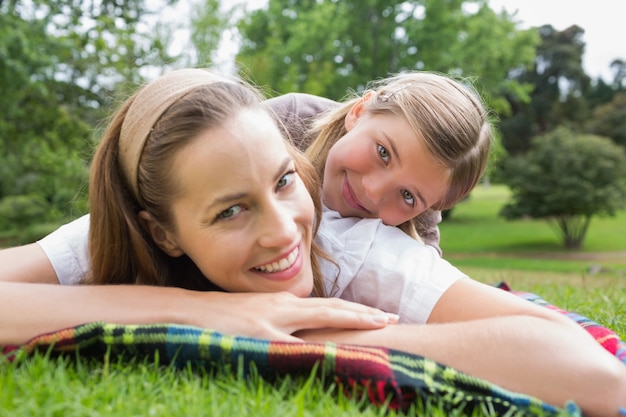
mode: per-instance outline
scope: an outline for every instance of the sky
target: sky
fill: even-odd
[[[601,77],[607,82],[611,82],[613,77],[609,64],[616,58],[626,60],[626,1],[622,0],[489,0],[490,7],[498,12],[504,8],[510,13],[516,12],[515,18],[521,29],[548,24],[552,25],[556,30],[563,30],[574,24],[578,25],[585,30],[584,39],[586,46],[585,53],[583,57],[583,66],[587,74],[594,79]],[[199,0],[180,0],[173,14],[171,10],[167,10],[166,20],[177,19],[182,15],[188,14],[189,4]],[[222,52],[218,58],[216,64],[228,67],[229,53],[233,48],[234,44],[232,39],[226,39]],[[267,0],[237,0],[237,2],[247,3],[248,7],[261,7]]]
[[[511,13],[517,11],[515,19],[520,21],[520,28],[525,28],[550,24],[557,30],[563,30],[575,24],[584,29],[585,53],[583,57],[583,66],[587,74],[594,79],[601,77],[607,82],[611,82],[613,77],[609,64],[616,58],[626,60],[626,23],[623,19],[626,15],[626,1],[620,0],[489,0],[490,7],[499,13],[503,8]]]

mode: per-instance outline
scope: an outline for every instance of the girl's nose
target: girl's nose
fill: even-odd
[[[383,202],[385,198],[385,194],[388,188],[389,188],[387,182],[383,176],[374,174],[363,176],[362,185],[365,195],[369,202],[378,208]]]
[[[294,211],[289,209],[284,203],[279,202],[275,202],[268,205],[260,218],[261,232],[259,239],[260,245],[264,247],[285,247],[291,245],[297,238],[298,228],[295,219],[296,217]]]

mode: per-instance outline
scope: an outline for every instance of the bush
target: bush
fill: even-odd
[[[609,139],[593,135],[579,134],[564,128],[559,128],[549,133],[538,137],[532,141],[530,149],[525,155],[513,157],[505,161],[502,172],[504,181],[512,191],[511,201],[504,206],[500,214],[508,219],[516,219],[526,217],[548,220],[554,226],[561,237],[566,248],[572,249],[581,247],[591,218],[597,215],[614,215],[616,211],[624,207],[626,202],[626,156],[623,148],[615,144]]]
[[[29,224],[41,221],[49,209],[49,204],[41,196],[30,194],[28,195],[20,195],[8,196],[0,200],[0,225],[0,229],[13,229],[24,230]]]

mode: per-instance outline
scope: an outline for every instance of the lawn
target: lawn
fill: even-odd
[[[342,395],[333,384],[323,384],[314,378],[284,379],[271,383],[254,377],[243,378],[234,373],[214,372],[156,366],[149,360],[111,363],[82,358],[49,358],[43,352],[28,359],[12,363],[0,363],[0,416],[168,416],[172,415],[195,416],[352,416],[394,416],[395,412],[367,405],[367,401]],[[534,292],[556,305],[585,315],[617,331],[622,338],[626,338],[626,261],[623,253],[626,249],[626,212],[621,212],[616,218],[594,219],[583,249],[573,253],[562,250],[554,232],[544,222],[530,221],[509,222],[497,217],[497,212],[507,198],[507,189],[496,186],[476,189],[470,200],[459,205],[441,226],[442,246],[445,257],[473,277],[487,283],[507,281],[513,289]],[[429,406],[427,415],[446,415],[434,406]]]
[[[471,195],[469,199],[456,206],[450,218],[441,223],[441,245],[445,257],[460,267],[468,266],[501,269],[515,269],[531,271],[570,272],[584,274],[599,270],[621,276],[626,275],[626,211],[621,211],[614,217],[597,217],[592,220],[582,249],[573,251],[564,249],[555,230],[545,221],[529,219],[525,220],[509,221],[498,216],[499,211],[509,197],[509,191],[503,186],[479,187]]]
[[[561,307],[587,316],[616,331],[622,339],[626,339],[626,211],[621,211],[614,217],[593,218],[582,249],[570,252],[563,248],[556,233],[545,221],[533,220],[508,221],[498,216],[498,212],[508,199],[509,190],[501,186],[479,187],[472,192],[470,199],[456,206],[449,218],[440,225],[442,250],[445,258],[474,278],[487,283],[505,281],[515,290],[532,292]]]

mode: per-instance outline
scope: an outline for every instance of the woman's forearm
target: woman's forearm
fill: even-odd
[[[105,321],[119,323],[138,323],[173,322],[177,319],[172,313],[178,298],[173,290],[169,298],[160,288],[121,286],[92,287],[88,286],[63,286],[51,284],[14,283],[0,282],[0,344],[20,344],[37,335],[92,321]]]
[[[47,284],[0,282],[0,345],[20,344],[37,335],[88,322],[99,321],[126,324],[170,323],[185,324],[216,330],[224,333],[289,341],[301,341],[290,334],[301,329],[335,327],[367,329],[380,328],[398,319],[376,309],[337,299],[315,298],[299,298],[289,293],[235,293],[191,291],[175,288],[128,285],[86,286],[66,286]]]
[[[330,341],[366,345],[378,345],[422,355],[465,372],[485,379],[510,390],[534,396],[554,405],[563,406],[567,400],[574,400],[587,415],[617,416],[619,406],[626,407],[626,367],[591,338],[577,332],[559,322],[528,316],[509,316],[454,323],[418,325],[399,325],[373,331],[306,331],[297,334],[304,339],[311,341]]]

